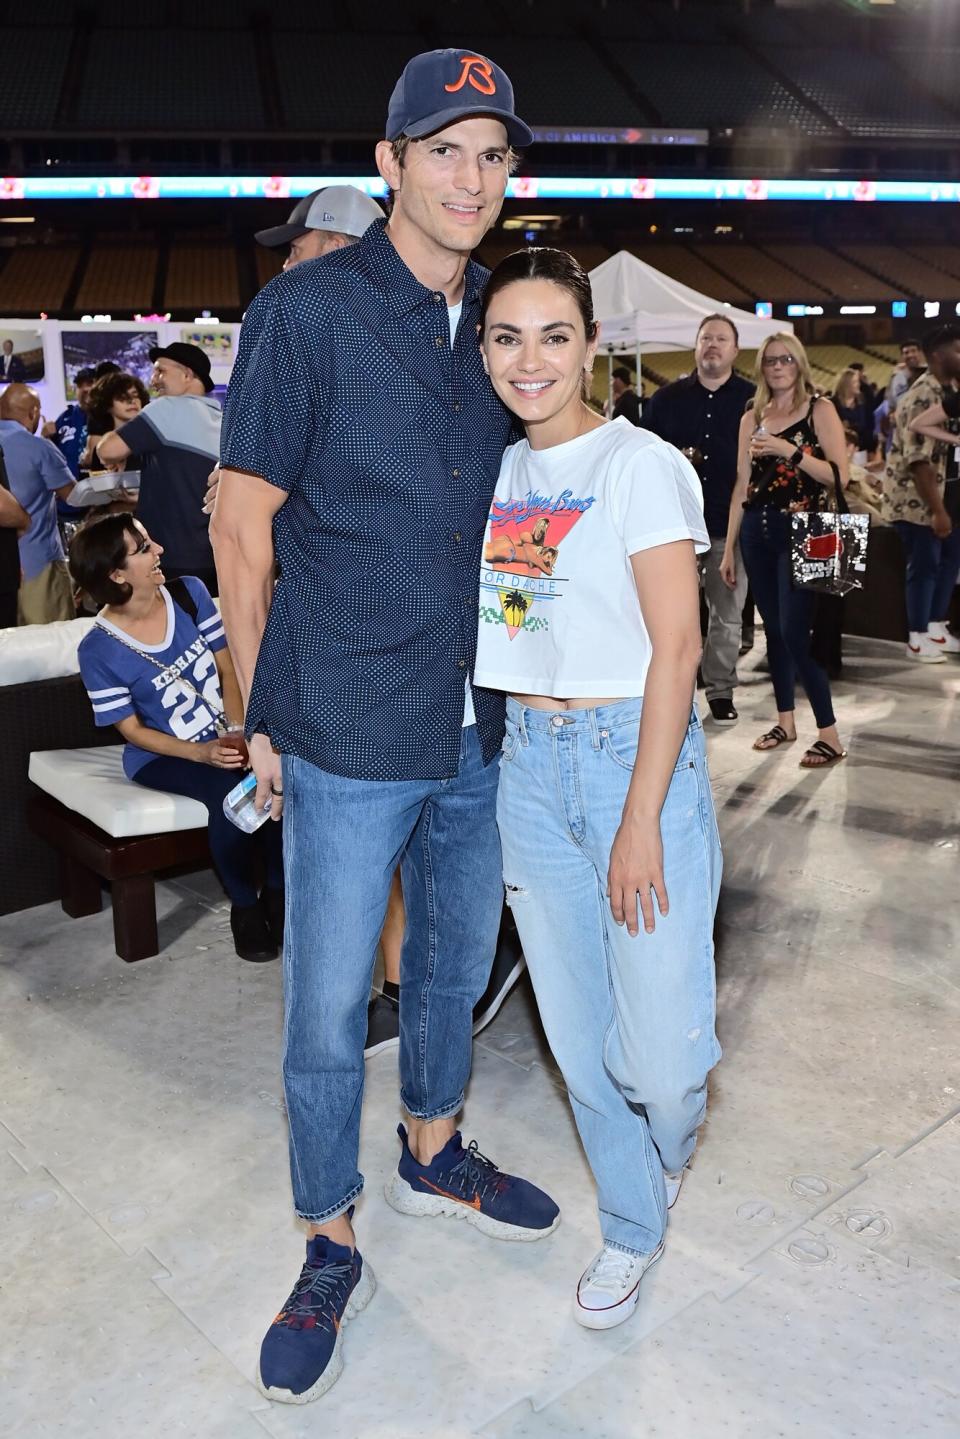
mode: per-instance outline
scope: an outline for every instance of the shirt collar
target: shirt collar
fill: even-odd
[[[358,243],[358,248],[367,261],[382,290],[385,303],[399,316],[408,313],[432,299],[435,293],[422,284],[412,273],[400,257],[388,235],[386,221],[376,221],[369,227]],[[464,279],[463,310],[478,302],[485,286],[488,272],[472,260],[467,263]]]

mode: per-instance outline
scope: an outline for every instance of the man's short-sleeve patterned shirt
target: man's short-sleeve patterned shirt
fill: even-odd
[[[477,626],[476,576],[488,510],[513,421],[483,372],[476,331],[487,271],[472,262],[467,266],[462,314],[452,348],[446,297],[423,286],[399,258],[382,223],[375,223],[358,243],[280,274],[256,297],[244,321],[225,408],[221,465],[257,474],[289,495],[273,521],[279,574],[250,694],[246,728],[268,734],[277,748],[341,775],[382,781],[454,776],[459,765],[465,678],[474,671]],[[484,761],[490,762],[502,739],[503,696],[475,688],[473,698]]]
[[[911,422],[926,410],[943,402],[943,386],[928,369],[900,397],[895,414],[896,428],[883,479],[880,506],[881,517],[888,523],[904,521],[920,525],[930,525],[934,516],[916,488],[913,467],[924,460],[930,462],[938,472],[938,486],[942,495],[945,480],[948,445],[909,428]]]

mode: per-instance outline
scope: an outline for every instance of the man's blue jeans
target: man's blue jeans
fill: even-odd
[[[661,917],[654,902],[655,933],[632,936],[614,922],[606,892],[608,866],[636,756],[642,700],[632,699],[593,709],[553,713],[527,708],[508,698],[498,806],[507,899],[513,910],[547,1037],[566,1082],[580,1136],[597,1184],[601,1229],[605,1243],[630,1252],[650,1253],[662,1240],[666,1213],[664,1171],[679,1171],[690,1157],[705,1110],[707,1075],[721,1055],[715,1035],[715,985],[712,930],[721,874],[721,856],[699,717],[693,715],[660,816],[669,915]]]
[[[947,618],[960,567],[960,523],[955,522],[952,534],[943,540],[937,537],[930,525],[897,520],[894,525],[904,547],[906,559],[906,600],[908,627],[911,632],[925,633],[931,621],[942,621]]]
[[[470,1071],[473,1009],[488,983],[502,909],[501,859],[496,824],[497,762],[484,767],[475,727],[464,728],[458,776],[445,780],[387,782],[338,777],[294,756],[284,756],[284,858],[287,904],[284,948],[285,1030],[283,1070],[289,1125],[292,1184],[296,1212],[303,1218],[321,1224],[341,1214],[362,1190],[358,1146],[368,997],[393,873],[401,860],[407,926],[401,958],[400,1053],[401,1101],[409,1115],[429,1120],[457,1114]]]

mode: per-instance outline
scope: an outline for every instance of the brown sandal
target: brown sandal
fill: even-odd
[[[819,740],[808,748],[799,764],[800,768],[808,770],[825,769],[847,757],[847,750],[837,751],[825,741]],[[821,756],[817,759],[810,761],[810,756]]]
[[[753,744],[752,748],[760,753],[770,752],[783,745],[796,742],[796,736],[790,737],[781,725],[776,724]],[[773,743],[764,744],[764,741],[773,741]]]

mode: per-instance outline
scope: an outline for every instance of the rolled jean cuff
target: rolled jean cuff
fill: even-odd
[[[420,1113],[408,1103],[402,1088],[400,1098],[404,1109],[408,1116],[425,1123],[433,1122],[442,1119],[451,1118],[457,1114],[464,1108],[465,1096],[462,1090],[459,1098],[455,1103],[442,1105],[436,1109]]]
[[[655,1246],[653,1250],[638,1250],[629,1246],[604,1238],[604,1247],[619,1252],[626,1254],[632,1257],[646,1258],[655,1253],[659,1245]]]
[[[299,1219],[312,1224],[325,1224],[344,1214],[363,1189],[363,1182],[353,1188],[343,1200],[318,1213],[308,1213],[296,1207],[295,1212]]]

